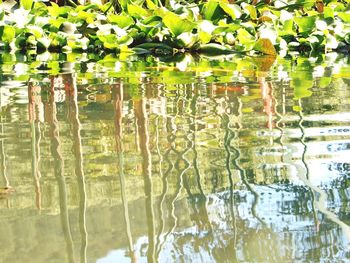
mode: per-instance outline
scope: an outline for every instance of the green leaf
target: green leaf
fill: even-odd
[[[132,51],[136,54],[139,55],[146,54],[150,54],[150,51],[146,49],[134,47],[133,49],[132,47]]]
[[[206,32],[201,31],[200,33],[199,31],[199,40],[200,40],[202,44],[206,44],[209,43],[212,37],[212,35]]]
[[[138,45],[133,48],[148,50],[156,49],[159,48],[157,49],[162,49],[170,51],[174,50],[173,49],[173,48],[165,44],[159,43],[145,43]]]
[[[332,8],[328,7],[324,7],[324,13],[323,11],[324,17],[325,18],[334,18],[334,12]]]
[[[211,55],[215,55],[232,54],[236,52],[231,49],[229,49],[221,45],[213,43],[209,43],[211,44],[205,44],[200,46],[198,50],[200,52],[204,54]]]
[[[240,18],[242,14],[242,9],[236,4],[229,4],[222,2],[220,2],[220,6],[224,11],[227,14],[234,20]]]
[[[299,31],[300,33],[309,32],[310,32],[315,28],[316,16],[306,16],[304,17],[295,17],[294,20],[297,25],[298,25]]]
[[[168,12],[163,18],[163,22],[165,25],[165,26],[169,28],[172,33],[176,36],[177,36],[185,32],[190,32],[195,26],[196,25],[192,22],[186,19],[184,19],[177,15],[171,12]]]
[[[213,35],[218,34],[220,34],[224,32],[227,33],[234,33],[239,29],[241,28],[241,25],[235,24],[233,23],[229,24],[219,23],[219,26],[213,31]]]
[[[114,34],[110,34],[108,35],[99,35],[98,38],[102,41],[105,48],[108,49],[115,49],[119,48],[118,40],[116,35]]]
[[[128,10],[128,0],[117,0],[121,7],[123,11],[124,11]]]
[[[202,11],[204,18],[204,19],[212,21],[214,21],[221,18],[225,14],[223,10],[220,7],[218,1],[213,0],[209,0],[204,6]]]
[[[129,16],[124,14],[118,15],[113,14],[109,14],[107,17],[108,22],[109,22],[112,24],[116,24],[121,28],[127,28],[131,26],[135,23],[133,19]]]
[[[350,33],[347,33],[344,38],[344,41],[348,44],[350,45]]]
[[[279,33],[280,36],[291,35],[295,35],[295,33],[293,29],[293,19],[289,19],[289,20],[284,21],[283,26],[283,30],[280,30]]]
[[[159,7],[151,0],[146,0],[146,2],[148,9],[153,10],[155,10]]]
[[[20,0],[20,6],[27,10],[30,10],[32,7],[34,0]]]
[[[121,45],[130,46],[128,45],[132,44],[133,40],[133,38],[127,35],[125,36],[124,36],[118,39],[118,44]]]
[[[249,33],[246,29],[242,28],[241,28],[236,32],[238,32],[237,37],[240,43],[244,45],[249,45],[254,43],[256,39],[255,38],[254,36]]]
[[[56,33],[50,33],[49,37],[51,40],[51,46],[54,47],[62,47],[66,45],[67,43],[67,39],[60,35]]]
[[[350,23],[350,12],[338,12],[338,16],[346,23]]]
[[[260,38],[256,43],[254,47],[255,50],[258,51],[262,52],[262,53],[267,55],[271,55],[275,56],[276,54],[276,50],[274,46],[270,40],[266,38]]]
[[[99,8],[97,4],[89,4],[87,5],[81,5],[77,6],[76,10],[79,11],[86,11],[91,10],[95,11],[99,10]]]
[[[135,5],[133,5],[129,4],[128,6],[127,4],[128,15],[129,13],[132,17],[139,18],[144,18],[148,16],[149,16],[149,12],[145,9],[139,6]]]
[[[251,18],[251,19],[256,20],[257,18],[257,10],[255,6],[248,4],[244,4],[246,3],[242,4],[243,9],[247,11],[247,12]]]
[[[50,4],[52,5],[47,7],[49,8],[47,8],[49,13],[52,17],[56,17],[59,16],[60,12],[60,8],[56,3],[52,2]]]
[[[60,16],[65,17],[67,17],[67,14],[73,10],[72,7],[68,6],[63,6],[61,7],[54,3],[55,2],[50,2],[51,6],[48,6],[47,8],[50,15],[55,18]]]
[[[12,26],[4,25],[6,26],[0,27],[1,28],[2,28],[2,30],[0,28],[0,31],[2,31],[2,37],[1,35],[1,37],[3,42],[8,43],[10,43],[14,38],[15,40],[15,28]]]
[[[38,26],[29,25],[28,27],[27,25],[27,29],[26,31],[30,33],[36,37],[37,38],[43,37],[42,36],[44,32],[42,28]]]
[[[168,55],[173,54],[173,48],[165,44],[161,43],[144,43],[134,47],[133,50],[135,50],[135,52],[142,51],[145,53],[145,49],[146,50],[151,53],[154,53],[164,55]]]
[[[83,12],[82,10],[77,13],[77,18],[81,19],[85,21],[89,24],[92,24],[93,23],[96,16],[96,14],[84,11]]]

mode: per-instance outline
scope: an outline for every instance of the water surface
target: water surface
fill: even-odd
[[[99,61],[88,55],[79,55],[66,58],[69,62],[60,62],[54,57],[42,58],[42,63],[2,53],[0,71],[0,146],[1,164],[0,221],[1,259],[5,262],[291,262],[349,261],[350,234],[349,192],[350,158],[350,67],[348,58],[330,55],[322,59],[307,58],[289,59],[252,58],[202,59],[185,56],[176,61],[164,61],[151,57],[117,59],[111,56]]]

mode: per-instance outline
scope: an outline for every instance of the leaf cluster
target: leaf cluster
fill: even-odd
[[[350,14],[349,1],[319,1],[297,0],[285,2],[277,0],[267,5],[263,1],[254,6],[247,1],[238,1],[232,4],[226,0],[211,0],[197,3],[175,2],[167,3],[149,0],[138,3],[127,1],[110,2],[104,5],[94,4],[71,6],[59,6],[52,1],[48,6],[42,2],[30,2],[23,0],[18,8],[14,8],[7,2],[0,3],[0,49],[14,51],[18,50],[33,54],[48,51],[69,52],[73,51],[96,52],[130,52],[138,54],[152,53],[163,56],[183,52],[199,52],[211,55],[239,53],[261,53],[269,55],[286,54],[293,52],[327,52],[332,50],[348,52],[350,43]]]

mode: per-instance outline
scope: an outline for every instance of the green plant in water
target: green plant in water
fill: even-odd
[[[19,6],[12,2],[5,1],[0,4],[0,49],[4,50],[23,51],[29,53],[39,53],[47,50],[67,52],[75,51],[100,52],[127,52],[140,54],[147,53],[166,55],[182,52],[200,52],[212,55],[227,54],[240,52],[250,54],[259,53],[274,56],[278,53],[283,54],[294,52],[327,52],[332,50],[348,52],[350,43],[350,12],[349,1],[318,1],[297,0],[285,2],[280,0],[270,1],[237,1],[233,3],[225,0],[210,0],[203,2],[195,2],[148,0],[144,1],[116,0],[103,4],[93,4],[79,5],[69,1],[66,6],[60,6],[52,2],[47,5],[33,0],[21,0]]]

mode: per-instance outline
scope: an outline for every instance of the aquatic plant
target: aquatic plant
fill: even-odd
[[[280,0],[255,2],[243,1],[209,0],[204,2],[166,1],[157,0],[135,1],[121,0],[100,4],[91,3],[85,4],[67,0],[60,6],[53,2],[45,3],[32,0],[22,0],[18,3],[4,0],[0,5],[0,49],[7,51],[21,51],[31,55],[46,51],[73,52],[132,52],[138,54],[152,53],[159,55],[170,55],[181,52],[199,52],[211,55],[237,53],[261,53],[269,55],[284,54],[293,52],[322,53],[334,50],[341,52],[349,52],[350,38],[350,1],[321,1],[297,0],[285,2]]]

